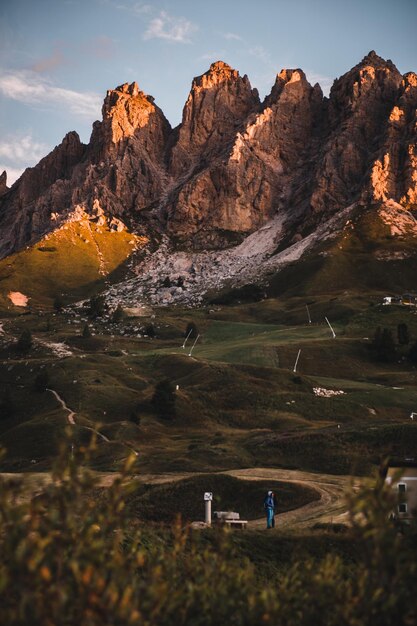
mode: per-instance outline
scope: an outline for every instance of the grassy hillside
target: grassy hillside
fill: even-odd
[[[75,222],[70,222],[42,239],[36,244],[0,261],[0,310],[9,309],[13,306],[7,296],[9,292],[21,292],[30,298],[29,304],[36,307],[51,305],[56,296],[64,296],[71,300],[75,298],[88,297],[94,291],[103,287],[105,278],[118,267],[125,262],[135,248],[143,244],[143,240],[127,231],[117,232],[111,230],[105,225],[99,225],[86,219]]]

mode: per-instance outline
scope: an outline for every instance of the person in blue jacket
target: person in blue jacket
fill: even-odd
[[[275,526],[275,516],[276,500],[275,495],[273,491],[268,491],[266,496],[264,500],[264,508],[266,512],[267,525],[267,529],[274,528]]]

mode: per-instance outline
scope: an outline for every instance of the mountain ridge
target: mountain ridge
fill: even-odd
[[[285,69],[278,73],[270,94],[261,103],[257,90],[252,88],[248,78],[221,61],[212,64],[208,71],[193,80],[180,125],[173,129],[152,97],[141,91],[136,83],[125,83],[107,92],[102,111],[103,119],[94,123],[89,144],[82,144],[74,131],[67,134],[62,143],[32,168],[28,168],[9,190],[6,185],[6,175],[2,175],[0,201],[0,255],[4,257],[39,240],[78,209],[95,217],[102,212],[108,218],[122,220],[135,232],[153,239],[167,235],[175,247],[198,250],[221,249],[236,245],[277,215],[286,225],[286,240],[290,243],[306,235],[334,214],[357,202],[364,205],[393,200],[409,210],[417,209],[417,132],[415,119],[417,104],[417,78],[413,71],[401,76],[391,60],[385,61],[372,50],[362,61],[334,82],[329,98],[324,98],[319,85],[311,86],[301,69]]]

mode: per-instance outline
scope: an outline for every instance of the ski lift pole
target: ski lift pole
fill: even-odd
[[[306,303],[306,307],[308,316],[309,325],[310,324],[312,323],[310,314],[308,305]]]
[[[336,334],[334,330],[327,317],[325,317],[325,319],[332,333],[333,338],[336,338]]]
[[[189,355],[191,358],[192,353],[197,342],[200,336],[200,334],[198,334],[190,351]]]
[[[297,366],[299,358],[301,353],[301,349],[299,349],[298,352],[294,366],[293,371],[295,374]]]
[[[182,346],[183,349],[185,349],[186,341],[187,343],[188,339],[190,336],[193,330],[192,328],[191,328],[187,336],[186,337]]]

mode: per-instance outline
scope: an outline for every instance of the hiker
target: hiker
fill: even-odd
[[[275,526],[275,516],[276,500],[275,495],[273,491],[268,491],[266,496],[264,500],[264,507],[266,512],[267,522],[267,529],[274,528]]]

